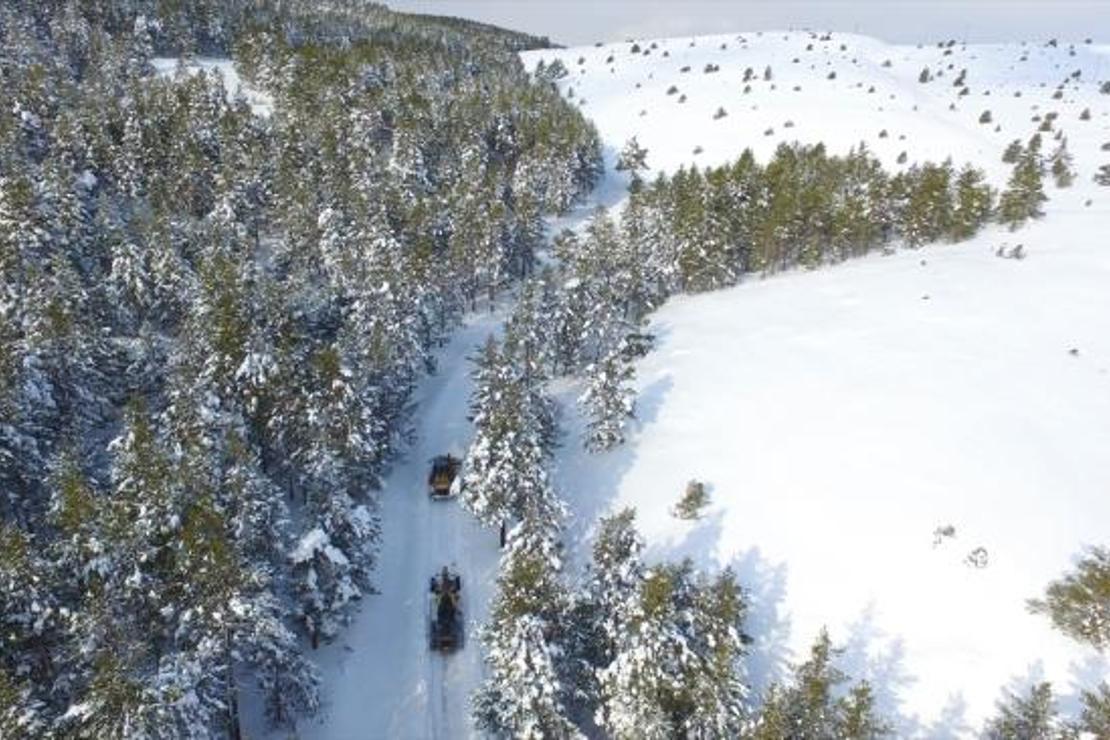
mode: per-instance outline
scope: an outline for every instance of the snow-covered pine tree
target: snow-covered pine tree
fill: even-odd
[[[1081,731],[1089,733],[1097,738],[1110,736],[1110,684],[1104,681],[1094,689],[1082,691],[1080,696],[1083,707],[1080,717],[1079,726]]]
[[[876,712],[870,688],[865,682],[858,682],[845,694],[838,698],[838,687],[850,678],[832,663],[842,650],[834,647],[826,631],[822,630],[811,649],[809,659],[795,668],[793,679],[789,685],[773,684],[768,688],[758,715],[749,733],[756,740],[771,740],[784,737],[815,738],[831,737],[873,740],[891,735],[889,723]]]
[[[745,654],[743,624],[747,608],[739,585],[731,569],[726,569],[710,581],[699,583],[694,596],[694,631],[701,664],[695,676],[692,697],[694,708],[684,723],[684,732],[690,737],[735,737],[740,735],[746,718],[748,691],[742,659]]]
[[[908,201],[899,230],[908,244],[914,246],[935,241],[947,234],[951,228],[953,203],[951,188],[952,166],[949,160],[942,165],[928,164],[910,169],[909,176],[911,184]]]
[[[949,236],[954,242],[968,239],[976,234],[989,219],[992,211],[993,194],[982,171],[968,164],[958,174],[955,184],[955,199]]]
[[[688,569],[662,566],[648,570],[632,603],[625,631],[618,640],[614,660],[599,672],[602,702],[595,720],[615,740],[638,738],[653,740],[679,736],[692,708],[692,694],[698,659],[690,644],[688,629],[693,620],[688,605]]]
[[[0,703],[0,726],[16,727],[24,721],[20,718],[26,713],[28,725],[37,723],[38,708],[49,698],[49,688],[61,673],[65,624],[64,603],[60,603],[53,585],[58,574],[53,571],[52,564],[35,549],[32,537],[10,524],[0,521],[0,627],[2,631],[4,648],[0,653],[0,693],[6,688],[14,704],[11,708]]]
[[[564,642],[563,671],[568,684],[575,688],[568,702],[577,716],[593,717],[597,712],[601,694],[598,673],[614,661],[619,640],[624,633],[644,576],[645,568],[640,558],[644,545],[634,526],[635,511],[626,509],[600,520],[593,546],[593,557],[583,586],[573,593],[567,611],[567,628]]]
[[[588,387],[579,400],[589,418],[584,444],[587,449],[596,452],[608,450],[624,442],[626,422],[634,415],[635,392],[631,386],[634,378],[634,370],[625,351],[625,343],[621,342],[610,350],[599,360],[587,367]]]
[[[546,462],[551,434],[550,408],[546,399],[536,388],[526,387],[513,357],[503,352],[496,340],[491,337],[475,360],[475,389],[470,406],[475,434],[466,456],[463,473],[463,502],[486,526],[498,526],[503,523],[522,519],[532,502],[544,498],[548,489]]]
[[[1038,218],[1043,215],[1042,204],[1048,200],[1043,191],[1042,178],[1042,165],[1039,153],[1031,146],[1020,158],[1016,164],[1006,189],[1001,193],[996,214],[999,221],[1012,229],[1016,229],[1030,219]]]
[[[582,736],[569,718],[566,701],[571,687],[564,685],[560,669],[563,653],[561,644],[568,602],[565,588],[561,581],[561,564],[553,537],[558,532],[557,517],[530,512],[512,531],[498,580],[498,594],[493,604],[490,622],[482,629],[482,638],[489,651],[486,659],[489,675],[474,697],[474,717],[479,728],[498,736],[537,740],[541,738],[574,738]]]
[[[1070,187],[1075,178],[1072,156],[1067,148],[1067,140],[1063,139],[1050,157],[1049,165],[1056,187],[1061,188]]]
[[[986,740],[1015,740],[1019,738],[1027,738],[1039,740],[1053,740],[1070,737],[1065,724],[1058,715],[1051,685],[1047,682],[1041,682],[1030,687],[1027,695],[1020,695],[1009,692],[997,703],[997,715],[989,720],[984,727],[983,736]]]
[[[641,145],[635,136],[627,141],[618,158],[616,165],[617,171],[630,171],[633,183],[638,183],[640,172],[648,168],[647,162],[648,150]]]
[[[1110,547],[1093,547],[1078,558],[1075,570],[1050,583],[1047,587],[1043,598],[1029,601],[1029,608],[1032,612],[1046,615],[1056,628],[1074,639],[1091,645],[1098,650],[1106,650],[1110,645]]]

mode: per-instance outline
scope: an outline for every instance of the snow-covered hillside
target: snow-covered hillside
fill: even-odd
[[[1048,186],[1047,216],[1019,233],[990,229],[972,241],[747,282],[726,292],[674,299],[653,317],[658,349],[638,365],[638,423],[631,442],[611,454],[587,455],[577,445],[582,420],[568,419],[568,440],[559,456],[558,485],[574,509],[579,546],[601,512],[634,505],[655,555],[735,568],[752,594],[752,683],[763,687],[806,648],[823,624],[847,650],[841,665],[878,686],[882,709],[898,713],[902,736],[963,736],[980,727],[1003,687],[1045,678],[1066,698],[1110,676],[1108,660],[1058,634],[1024,608],[1083,546],[1110,541],[1110,243],[1110,189],[1091,182],[1096,169],[1110,160],[1110,97],[1098,89],[1110,76],[1110,47],[1087,44],[896,46],[853,35],[764,32],[636,43],[527,53],[526,66],[560,59],[570,72],[558,85],[580,103],[602,134],[610,167],[626,140],[636,135],[655,171],[727,162],[749,146],[763,159],[782,141],[823,142],[835,154],[864,141],[891,169],[948,157],[981,166],[1001,188],[1010,169],[999,158],[1009,140],[1030,138],[1048,112],[1057,114],[1045,145],[1061,129],[1075,158],[1078,180],[1066,191]],[[692,477],[709,482],[713,502],[701,522],[680,522],[668,513]],[[1003,244],[1024,244],[1026,260],[999,259],[994,252]],[[598,191],[606,206],[619,201],[620,180],[613,178]],[[934,541],[934,531],[950,525],[955,535]],[[953,84],[966,68],[967,95]],[[562,394],[571,407],[575,388]]]
[[[560,59],[570,73],[558,83],[596,124],[609,148],[609,165],[625,141],[634,136],[651,152],[647,164],[658,171],[671,171],[684,164],[717,165],[736,157],[745,146],[765,157],[782,141],[824,142],[832,152],[842,153],[862,141],[893,169],[901,152],[907,153],[906,167],[915,161],[972,160],[1000,179],[1007,172],[998,155],[1013,138],[1027,139],[1039,124],[1031,118],[1055,111],[1073,152],[1090,166],[1099,144],[1110,139],[1106,97],[1098,95],[1098,86],[1110,77],[1110,45],[1027,44],[899,46],[852,34],[819,35],[799,32],[762,32],[701,37],[648,40],[599,46],[525,53],[526,66]],[[1080,113],[1090,106],[1091,121],[1079,121]],[[927,67],[932,79],[924,84],[917,80]],[[1061,99],[1052,98],[1059,84],[1066,82]],[[990,110],[991,123],[978,123],[984,111]],[[969,70],[961,86],[954,85],[963,69]],[[714,119],[719,107],[728,115]],[[743,81],[750,67],[753,79]],[[707,74],[709,64],[720,69]]]

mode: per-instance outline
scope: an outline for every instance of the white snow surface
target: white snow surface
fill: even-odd
[[[689,558],[706,568],[733,567],[751,595],[749,678],[760,689],[802,658],[823,625],[846,650],[839,665],[876,686],[880,708],[896,717],[899,737],[973,737],[1005,688],[1024,689],[1034,680],[1052,680],[1064,711],[1075,711],[1077,691],[1110,677],[1108,658],[1069,640],[1024,607],[1088,545],[1110,543],[1110,190],[1090,181],[1099,165],[1109,162],[1110,98],[1097,90],[1110,76],[1110,46],[1037,43],[914,48],[841,33],[826,41],[803,31],[658,40],[649,57],[630,54],[631,43],[525,53],[525,66],[560,57],[571,73],[558,86],[573,95],[600,130],[610,168],[627,138],[637,135],[655,172],[731,161],[747,146],[764,160],[781,141],[821,142],[840,155],[862,140],[893,170],[900,151],[913,161],[971,161],[1002,188],[1010,170],[999,158],[1011,139],[1029,140],[1045,112],[1057,111],[1079,175],[1073,188],[1058,191],[1046,177],[1047,216],[1017,233],[991,228],[973,240],[748,281],[728,291],[673,299],[651,318],[658,348],[637,365],[638,413],[628,445],[595,456],[581,451],[582,420],[573,408],[578,386],[561,387],[567,437],[557,459],[556,482],[575,515],[569,551],[582,563],[598,516],[633,505],[653,558]],[[669,512],[693,477],[708,483],[712,504],[697,522],[677,521]],[[615,206],[622,198],[623,176],[611,174],[596,193],[602,205]],[[1021,261],[995,257],[996,247],[1021,243],[1029,256]],[[952,80],[965,68],[970,94],[961,97]],[[964,559],[984,547],[988,564],[978,569]],[[933,531],[947,524],[956,532],[934,547]],[[923,85],[917,77],[925,66],[945,75]],[[749,65],[757,75],[747,95],[741,77]],[[664,92],[673,84],[689,97],[683,105]],[[1057,145],[1046,132],[1043,152]],[[1068,77],[1061,100],[1051,97]],[[993,123],[977,122],[989,108]],[[720,105],[729,116],[712,119]]]
[[[233,101],[239,95],[243,95],[255,114],[264,117],[270,116],[273,110],[273,100],[271,95],[254,87],[240,76],[232,59],[196,57],[187,61],[172,57],[156,57],[151,60],[157,75],[168,77],[175,75],[181,67],[188,74],[195,74],[200,71],[217,74],[222,76],[229,101]]]

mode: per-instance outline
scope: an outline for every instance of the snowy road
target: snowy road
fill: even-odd
[[[469,717],[469,696],[480,681],[483,669],[477,629],[485,620],[499,559],[497,532],[482,528],[456,501],[431,501],[427,494],[428,465],[433,456],[448,452],[462,457],[473,430],[466,417],[471,387],[469,355],[501,324],[501,315],[485,313],[470,317],[437,356],[439,372],[425,379],[415,396],[417,440],[397,463],[381,494],[382,536],[380,557],[373,577],[380,594],[369,596],[338,642],[321,649],[317,655],[324,681],[321,692],[326,702],[319,717],[300,729],[303,738],[460,738],[474,736]],[[453,564],[461,574],[467,643],[462,651],[446,656],[430,652],[427,642],[428,579],[445,564]]]

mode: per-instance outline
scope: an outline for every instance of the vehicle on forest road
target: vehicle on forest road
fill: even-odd
[[[440,652],[449,652],[462,648],[464,641],[464,632],[461,593],[461,576],[444,566],[439,574],[430,578],[429,623],[429,644],[431,649]]]
[[[461,481],[459,474],[463,460],[450,454],[436,456],[432,461],[432,465],[428,480],[430,497],[434,499],[446,499],[456,496],[459,492]]]

